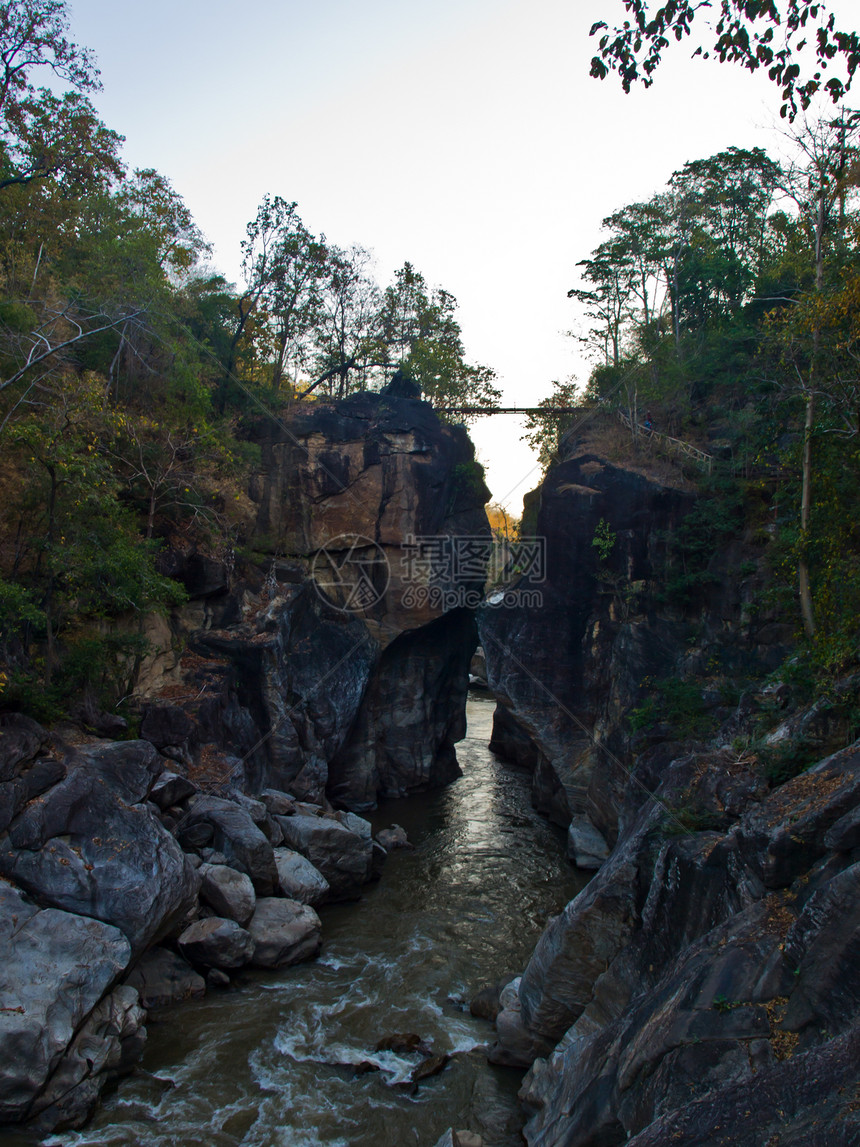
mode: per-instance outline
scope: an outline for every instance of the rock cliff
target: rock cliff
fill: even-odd
[[[557,466],[531,500],[532,529],[548,539],[544,609],[482,610],[479,625],[491,685],[500,699],[493,744],[533,771],[535,800],[553,818],[569,825],[569,851],[575,862],[598,871],[581,893],[550,923],[497,1020],[496,1062],[532,1065],[521,1094],[529,1115],[525,1140],[536,1147],[608,1147],[613,1144],[849,1144],[860,1136],[856,1102],[857,1069],[846,1066],[860,1036],[860,919],[856,914],[860,746],[851,740],[859,680],[843,680],[830,702],[793,710],[786,688],[764,680],[786,655],[785,628],[760,600],[762,573],[752,530],[714,546],[696,593],[671,601],[671,537],[696,507],[691,497],[585,454]]]
[[[260,422],[249,431],[261,447],[262,464],[249,485],[258,510],[253,546],[266,574],[246,568],[244,578],[208,579],[213,588],[187,614],[185,625],[193,652],[148,702],[142,733],[185,766],[220,754],[224,773],[240,773],[248,792],[273,786],[315,802],[329,796],[344,808],[371,808],[379,796],[397,796],[448,781],[458,773],[453,745],[463,736],[469,661],[477,641],[472,611],[462,606],[465,593],[480,594],[482,568],[464,576],[451,566],[450,539],[489,539],[484,503],[489,497],[465,430],[442,425],[428,404],[400,395],[396,386],[377,394],[357,394],[335,404],[307,404],[283,422]]]
[[[259,444],[262,464],[249,483],[258,518],[244,558],[230,560],[174,547],[161,555],[162,572],[183,581],[190,599],[169,621],[150,619],[145,630],[156,648],[142,667],[140,739],[113,743],[97,735],[124,724],[94,710],[83,715],[87,733],[70,726],[50,733],[24,716],[0,713],[0,950],[0,1124],[27,1122],[37,1131],[83,1125],[107,1081],[131,1069],[145,1040],[144,1008],[202,994],[207,985],[224,986],[236,968],[279,967],[311,958],[319,951],[321,926],[314,904],[358,898],[366,882],[378,878],[387,852],[355,810],[374,807],[379,796],[397,796],[445,783],[459,774],[454,745],[464,736],[469,664],[477,642],[476,623],[463,595],[480,591],[489,529],[483,507],[488,496],[466,432],[441,425],[429,406],[394,388],[300,409],[284,421],[257,422],[247,433]],[[474,552],[469,574],[451,567],[451,539],[462,539]]]

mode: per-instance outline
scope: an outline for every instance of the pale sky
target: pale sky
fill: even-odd
[[[773,84],[730,65],[691,59],[686,45],[672,45],[651,89],[624,95],[614,76],[600,83],[587,75],[594,46],[587,33],[594,20],[624,18],[620,0],[253,0],[70,0],[73,38],[96,51],[105,88],[94,100],[107,124],[127,137],[123,156],[131,166],[153,166],[172,180],[215,250],[214,265],[233,281],[239,276],[239,243],[265,192],[297,201],[306,226],[343,246],[356,242],[375,252],[377,278],[384,287],[404,260],[456,296],[468,356],[496,369],[508,405],[532,405],[549,392],[552,378],[588,377],[577,343],[563,333],[578,324],[577,308],[565,295],[578,282],[576,265],[600,240],[600,220],[624,204],[649,197],[687,160],[702,158],[733,145],[774,147],[779,92]],[[519,514],[522,496],[540,477],[516,417],[483,418],[471,429],[494,496]]]

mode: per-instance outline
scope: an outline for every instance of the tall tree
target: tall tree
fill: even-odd
[[[381,338],[388,361],[419,384],[424,397],[438,407],[461,405],[492,407],[502,396],[493,383],[496,374],[488,367],[466,361],[460,325],[456,317],[457,301],[451,293],[439,287],[429,289],[423,276],[408,261],[396,272],[394,282],[384,291],[381,314]]]

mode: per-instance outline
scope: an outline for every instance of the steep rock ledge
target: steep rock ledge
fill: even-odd
[[[547,929],[498,1018],[494,1061],[532,1066],[520,1093],[529,1114],[525,1140],[534,1147],[607,1147],[623,1144],[849,1144],[860,1138],[856,1064],[847,1065],[860,1036],[860,918],[857,911],[860,791],[860,746],[836,710],[858,703],[858,679],[844,680],[829,703],[790,713],[785,691],[761,681],[786,656],[785,628],[756,598],[761,584],[754,536],[715,548],[702,590],[688,606],[667,605],[665,539],[695,504],[689,496],[662,487],[587,455],[557,466],[531,500],[532,531],[547,537],[545,609],[483,610],[478,620],[490,681],[501,700],[493,738],[496,748],[533,770],[536,804],[569,828],[570,855],[599,871]],[[630,722],[630,715],[649,693],[647,679],[692,683],[697,703],[682,732],[654,704],[648,722]],[[824,758],[784,784],[767,773],[759,751],[763,728],[771,727],[764,743],[779,747],[802,735]],[[610,557],[601,563],[593,543],[601,519],[615,539]],[[734,677],[748,683],[729,697]]]
[[[247,792],[275,786],[315,802],[330,797],[346,808],[367,809],[381,796],[401,795],[448,781],[458,773],[453,746],[463,735],[468,666],[477,638],[471,613],[460,605],[463,591],[480,590],[481,577],[463,583],[439,560],[423,560],[415,539],[490,538],[483,506],[489,496],[465,431],[441,424],[429,405],[409,397],[395,384],[379,394],[356,394],[340,402],[302,405],[284,423],[261,422],[250,431],[262,448],[263,466],[251,480],[251,495],[259,507],[254,544],[263,565],[230,588],[207,594],[204,610],[191,610],[185,624],[192,653],[148,703],[142,734],[187,768],[217,757],[223,775],[241,773]],[[353,582],[346,569],[366,579],[360,599],[352,598]]]

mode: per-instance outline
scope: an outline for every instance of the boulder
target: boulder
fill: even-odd
[[[388,852],[394,849],[412,849],[413,845],[409,841],[405,829],[398,825],[394,824],[389,827],[381,830],[377,833],[376,838],[377,842]]]
[[[481,1136],[466,1130],[455,1130],[451,1127],[437,1142],[433,1147],[484,1147],[485,1140]]]
[[[193,963],[207,967],[226,969],[238,968],[248,963],[254,954],[254,941],[251,934],[232,920],[214,916],[199,920],[189,926],[180,936],[178,942],[182,954]]]
[[[469,1007],[470,1014],[477,1018],[482,1018],[494,1022],[502,1008],[501,995],[508,986],[515,978],[510,975],[493,985],[488,985],[479,990],[470,1002]]]
[[[529,1067],[536,1058],[550,1055],[554,1042],[529,1029],[523,1019],[519,989],[522,980],[518,977],[509,983],[500,994],[500,1009],[496,1017],[497,1042],[491,1047],[487,1057],[490,1062],[500,1066]]]
[[[130,741],[77,751],[67,759],[65,776],[22,810],[0,837],[0,872],[44,904],[104,921],[121,929],[129,939],[134,955],[139,954],[178,924],[196,899],[198,879],[178,844],[144,803],[162,766],[157,753],[147,741]]]
[[[245,928],[253,915],[256,903],[256,897],[251,879],[245,874],[224,865],[214,864],[203,864],[199,870],[201,880],[200,889],[200,896],[219,916],[236,921],[241,926]]]
[[[274,853],[278,872],[280,892],[286,897],[315,907],[324,901],[328,895],[330,887],[328,882],[319,871],[305,856],[291,849],[277,848]]]
[[[300,815],[277,818],[286,842],[291,848],[305,856],[322,874],[330,885],[330,900],[357,899],[361,894],[361,886],[370,879],[373,849],[371,839],[359,835],[334,819]]]
[[[249,926],[255,945],[252,963],[257,967],[274,968],[295,964],[312,958],[317,955],[321,942],[321,922],[315,911],[310,907],[293,900],[274,898],[260,898]]]
[[[395,1033],[380,1039],[375,1046],[376,1052],[389,1051],[399,1054],[408,1054],[419,1053],[426,1057],[430,1054],[429,1047],[418,1033]]]
[[[276,892],[278,880],[272,846],[264,834],[257,826],[248,812],[232,801],[206,796],[195,799],[179,832],[180,841],[190,841],[190,834],[202,825],[212,829],[208,843],[223,854],[231,866],[248,875],[258,895],[269,896]]]
[[[97,1005],[78,1032],[42,1094],[38,1097],[30,1113],[33,1129],[43,1131],[81,1128],[89,1118],[105,1084],[112,1079],[130,1073],[139,1058],[146,1040],[145,1012],[139,1005],[135,988],[125,985],[116,988]]]
[[[441,1073],[447,1065],[451,1058],[450,1053],[444,1053],[425,1058],[413,1069],[410,1075],[411,1082],[416,1083]]]
[[[260,795],[260,799],[265,805],[270,815],[275,816],[286,816],[293,815],[296,810],[296,799],[290,795],[271,789],[266,789]]]
[[[604,837],[585,815],[577,815],[572,818],[568,831],[567,854],[579,868],[597,870],[607,858],[610,850]]]
[[[150,704],[145,707],[140,730],[142,739],[150,742],[158,749],[182,745],[192,734],[194,727],[191,719],[184,709],[176,705],[162,704]]]
[[[188,778],[166,769],[157,779],[150,792],[150,798],[161,810],[165,811],[171,808],[171,806],[178,805],[196,792],[197,788]]]
[[[72,914],[52,908],[40,909],[10,884],[0,881],[0,1088],[0,1122],[22,1121],[60,1063],[77,1031],[130,962],[131,944],[119,929],[95,919]]]
[[[170,950],[162,947],[156,947],[145,953],[126,979],[126,983],[137,990],[142,1006],[147,1009],[157,1008],[188,999],[202,997],[205,993],[205,982],[180,955]]]
[[[20,770],[21,766],[30,764],[47,746],[50,736],[45,729],[32,719],[18,713],[0,713],[0,782],[5,782],[14,778]]]

